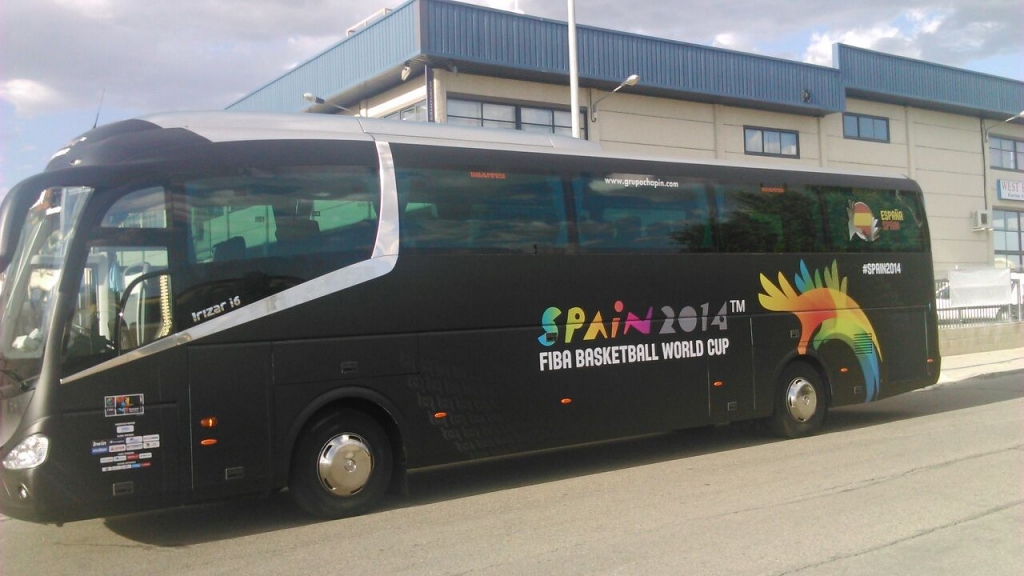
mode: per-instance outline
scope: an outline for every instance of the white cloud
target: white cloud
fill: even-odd
[[[953,66],[964,66],[974,61],[1001,56],[1024,56],[1024,40],[1018,31],[1024,24],[1024,10],[1019,10],[1019,0],[969,0],[953,6],[937,5],[932,2],[917,2],[918,6],[903,8],[895,12],[878,7],[878,14],[860,16],[861,25],[816,32],[812,34],[803,58],[807,62],[826,65],[831,63],[832,44],[838,42],[888,53],[911,57]],[[1012,77],[1020,78],[1022,68],[1006,71]]]
[[[714,36],[711,45],[715,47],[738,51],[756,53],[758,49],[746,36],[733,32],[723,32]]]
[[[880,24],[872,27],[829,33],[813,33],[803,61],[810,63],[827,66],[832,66],[832,54],[833,44],[838,43],[869,49],[874,49],[885,40],[890,47],[895,43],[891,41],[896,40],[909,45],[909,38],[896,27],[886,24]],[[899,55],[914,57],[919,57],[919,51],[911,47]]]
[[[81,17],[92,19],[102,19],[112,17],[114,13],[111,0],[55,0],[55,4],[70,11],[74,12]]]
[[[292,69],[316,55],[328,49],[344,39],[343,35],[324,37],[298,36],[287,38],[287,45],[289,52],[298,56],[298,59],[291,62],[285,68]]]
[[[914,24],[914,32],[920,34],[932,34],[936,33],[947,17],[948,13],[944,11],[916,9],[910,10],[906,13],[906,18]]]
[[[13,105],[19,115],[29,117],[62,107],[67,103],[57,90],[34,80],[22,78],[17,78],[4,81],[0,86],[0,99],[6,100]]]

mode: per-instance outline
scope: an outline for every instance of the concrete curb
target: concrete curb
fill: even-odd
[[[1010,349],[943,357],[939,383],[944,383],[958,381],[977,376],[1019,370],[1024,370],[1024,348]]]

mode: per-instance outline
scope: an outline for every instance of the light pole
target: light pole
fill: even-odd
[[[358,116],[358,112],[352,110],[332,103],[327,102],[322,98],[308,92],[303,94],[304,100],[314,104],[331,106],[340,110],[351,113]]]
[[[985,141],[988,142],[989,133],[992,129],[1002,124],[1009,123],[1019,119],[1024,119],[1024,110],[1015,115],[1008,118],[999,123],[994,124],[986,128],[984,132]]]
[[[567,0],[568,4],[568,32],[569,54],[570,80],[570,97],[571,117],[572,137],[579,139],[581,135],[581,131],[579,115],[579,101],[578,88],[579,84],[578,63],[576,30],[574,0]]]
[[[639,75],[635,74],[631,74],[614,89],[591,104],[591,121],[595,123],[597,122],[598,104],[599,103],[608,97],[617,92],[625,86],[635,86],[639,80]]]

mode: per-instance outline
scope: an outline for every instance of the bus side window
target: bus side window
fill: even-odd
[[[165,246],[169,225],[166,190],[158,186],[133,191],[119,198],[107,211],[103,217],[96,244],[90,247],[75,304],[65,335],[63,373],[68,374],[89,367],[126,351],[170,334],[173,329],[170,317],[161,313],[161,306],[168,307],[170,302],[170,279],[166,279],[163,292],[157,289],[158,281],[153,278],[136,283],[135,298],[128,298],[128,292],[134,280],[168,268],[168,251]],[[161,305],[161,294],[166,294]]]
[[[703,183],[668,176],[618,173],[609,173],[603,176],[584,175],[573,180],[576,204],[580,247],[585,251],[595,252],[608,251],[669,252],[667,253],[708,251],[712,248],[707,203],[707,186]]]
[[[160,247],[137,247],[104,245],[91,247],[65,340],[66,369],[83,369],[119,353],[123,353],[171,334],[173,330],[172,318],[169,314],[171,299],[170,277],[166,272],[168,262],[167,249]]]
[[[175,269],[176,307],[180,312],[177,318],[181,328],[187,328],[246,306],[320,276],[371,257],[377,233],[379,214],[379,176],[371,166],[309,166],[260,167],[219,176],[196,178],[182,183],[187,224],[187,261]]]
[[[921,252],[927,245],[927,233],[924,227],[924,218],[919,196],[915,193],[890,190],[836,187],[817,187],[817,191],[823,199],[832,250],[839,252]]]
[[[115,228],[126,229],[139,228],[148,229],[168,227],[164,187],[153,187],[136,191],[126,195],[120,199],[108,210],[101,223],[102,228]]]
[[[212,261],[219,261],[237,260],[245,258],[246,248],[245,238],[241,236],[234,236],[212,246]]]
[[[406,202],[401,213],[402,223],[400,232],[404,242],[411,248],[418,248],[421,241],[428,237],[427,230],[436,226],[438,209],[436,204],[420,202]]]
[[[402,171],[399,175],[399,198],[401,209],[401,240],[403,249],[462,252],[476,250],[528,253],[562,247],[568,245],[568,231],[561,180],[553,175],[490,170],[482,171],[424,169]]]
[[[818,197],[797,186],[765,186],[758,184],[719,184],[715,188],[719,250],[723,252],[744,253],[820,252],[827,249]]]

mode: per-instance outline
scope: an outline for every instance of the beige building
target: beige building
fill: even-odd
[[[580,101],[583,136],[613,152],[744,163],[796,164],[850,171],[905,175],[919,182],[926,194],[936,275],[943,278],[949,269],[1000,266],[1022,271],[1024,212],[1024,120],[1017,116],[1024,108],[1024,83],[841,45],[835,47],[835,67],[829,68],[598,29],[580,28]],[[570,134],[571,121],[568,76],[556,69],[563,64],[566,24],[440,0],[412,0],[334,47],[232,105],[229,109],[337,113]],[[613,93],[617,80],[638,73],[639,82]],[[374,64],[358,59],[369,52],[378,56]],[[312,107],[301,95],[323,97]]]

